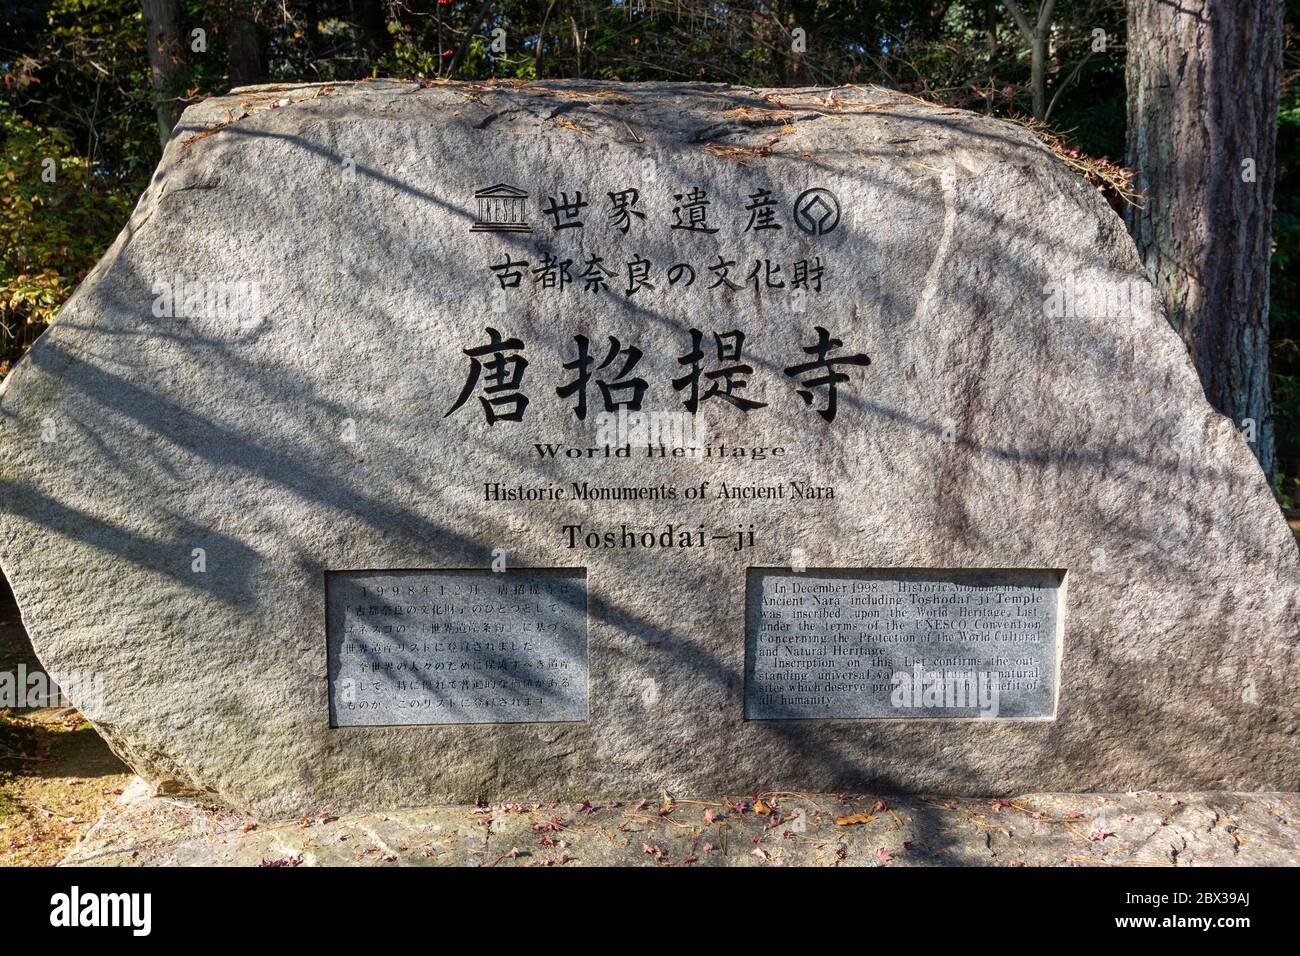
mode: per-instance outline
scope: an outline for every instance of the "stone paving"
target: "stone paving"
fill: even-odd
[[[657,797],[622,801],[436,807],[257,824],[239,814],[175,797],[154,797],[138,779],[82,840],[61,865],[130,866],[990,866],[1151,866],[1300,865],[1300,793],[1231,793],[1029,794],[1008,799],[777,793],[707,799]]]

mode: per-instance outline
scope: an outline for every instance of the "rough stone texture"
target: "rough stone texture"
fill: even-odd
[[[1141,282],[1140,267],[1122,224],[1100,197],[1020,128],[874,89],[766,91],[706,86],[368,84],[247,90],[189,108],[129,226],[8,381],[0,398],[0,556],[40,658],[53,674],[95,670],[105,690],[87,714],[125,760],[163,791],[194,790],[261,816],[546,795],[777,789],[992,793],[1058,790],[1297,789],[1297,548],[1237,428],[1207,406],[1183,347],[1159,313],[1044,317],[1046,285]],[[797,554],[812,568],[1023,567],[1066,571],[1058,712],[1054,721],[742,721],[746,567],[790,565]],[[588,568],[590,717],[586,723],[330,729],[322,583],[326,569],[489,567],[495,547],[515,566]],[[771,405],[747,416],[715,399],[700,406],[710,441],[792,448],[785,461],[539,461],[532,442],[596,445],[594,428],[554,394],[581,333],[600,361],[608,334],[643,348],[648,409],[681,410],[673,388],[692,328],[747,331],[748,396]],[[833,501],[483,503],[482,482],[696,485],[704,480],[834,485]],[[655,293],[548,296],[529,279],[515,296],[490,294],[489,261],[541,258],[541,242],[579,263],[598,250],[618,269],[636,252],[659,264]],[[720,252],[739,262],[825,257],[825,289],[804,301],[705,289],[669,292],[661,269],[682,258],[709,263]],[[488,324],[526,341],[532,402],[525,420],[487,427],[475,398],[446,418]],[[657,527],[668,521],[725,530],[754,523],[757,541],[746,552],[569,550],[561,525]],[[824,424],[783,373],[820,324],[873,361],[841,387],[838,419]],[[154,283],[171,277],[262,286],[263,320],[153,317]],[[533,236],[470,233],[475,190],[502,181],[529,191]],[[672,193],[705,186],[727,228],[714,239],[670,235]],[[814,239],[790,225],[789,203],[809,186],[834,190],[845,215],[836,233]],[[580,189],[594,201],[586,234],[551,234],[540,199]],[[744,196],[762,187],[779,198],[785,229],[778,239],[738,228]],[[640,188],[647,231],[625,238],[605,225],[604,193]],[[206,549],[206,571],[192,571],[193,548]]]
[[[154,797],[140,780],[96,824],[61,864],[80,866],[1186,866],[1300,866],[1300,797],[1291,793],[1223,793],[1037,794],[995,799],[808,794],[761,795],[759,799],[717,796],[691,800],[642,799],[580,804],[518,804],[417,808],[334,818],[318,814],[251,827],[248,818],[182,798]]]

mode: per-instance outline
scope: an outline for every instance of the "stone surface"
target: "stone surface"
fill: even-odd
[[[588,717],[588,685],[585,575],[569,569],[535,569],[496,573],[488,571],[329,572],[326,582],[331,727],[362,726],[581,721]]]
[[[1297,789],[1297,548],[1237,428],[1206,405],[1184,348],[1157,310],[1119,217],[1024,129],[874,89],[768,91],[704,86],[366,84],[244,90],[190,107],[126,230],[6,383],[0,398],[0,556],[38,653],[51,672],[98,672],[104,695],[87,714],[120,755],[159,789],[192,791],[263,816],[504,798],[773,789],[989,793],[1140,789]],[[747,569],[792,566],[853,569],[1029,568],[1065,571],[1056,717],[1043,720],[743,720]],[[478,569],[586,568],[590,715],[586,721],[331,728],[324,587],[329,570]],[[609,422],[604,401],[634,396],[640,378],[649,419]],[[820,346],[851,363],[817,369]]]
[[[655,798],[578,804],[547,802],[404,809],[334,818],[320,813],[251,827],[247,817],[180,798],[152,797],[143,782],[129,789],[61,863],[68,866],[507,866],[1128,866],[1161,867],[1300,866],[1300,796],[1293,793],[1226,793],[1033,794],[995,799],[785,793],[745,797]]]
[[[1061,575],[1056,571],[1006,570],[944,571],[831,571],[811,569],[750,569],[746,610],[746,715],[747,719],[892,718],[1050,718],[1054,715],[1061,630]]]

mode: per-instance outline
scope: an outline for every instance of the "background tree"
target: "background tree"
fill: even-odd
[[[181,105],[177,95],[177,78],[181,57],[180,12],[178,0],[142,0],[142,4],[152,88],[154,92],[156,116],[161,142],[165,144],[181,112]]]
[[[1128,16],[1128,160],[1145,203],[1128,209],[1126,218],[1149,275],[1167,307],[1169,319],[1187,344],[1211,404],[1246,429],[1251,446],[1270,480],[1275,473],[1274,426],[1269,393],[1269,264],[1273,191],[1276,174],[1275,149],[1283,47],[1283,5],[1281,0],[1185,0],[1177,5],[1133,0]]]
[[[251,85],[265,81],[261,39],[255,11],[250,0],[229,0],[224,21],[230,81],[233,86]]]
[[[1017,27],[1030,49],[1031,67],[1029,84],[1031,93],[1032,109],[1035,119],[1042,121],[1046,118],[1047,107],[1046,92],[1046,76],[1048,53],[1048,42],[1052,26],[1052,16],[1056,0],[1041,0],[1032,21],[1024,12],[1018,0],[1002,0],[1011,13]]]

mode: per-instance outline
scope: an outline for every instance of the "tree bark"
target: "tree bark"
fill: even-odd
[[[1046,44],[1045,37],[1035,36],[1031,41],[1031,75],[1032,109],[1034,117],[1041,122],[1045,120],[1046,114],[1045,70],[1046,52],[1045,48]]]
[[[786,10],[784,0],[776,0],[771,45],[773,61],[772,65],[776,76],[775,86],[785,86],[789,84],[788,51],[788,43],[786,27]]]
[[[1282,53],[1283,0],[1185,0],[1178,4],[1131,0],[1128,11],[1128,161],[1145,201],[1142,209],[1129,209],[1125,217],[1148,273],[1164,303],[1170,322],[1186,343],[1210,403],[1242,428],[1271,483],[1275,472],[1274,429],[1269,390],[1269,264],[1276,139]]]
[[[147,39],[147,54],[154,94],[156,118],[161,142],[165,146],[182,110],[177,94],[176,84],[181,55],[180,13],[178,0],[141,0]]]

